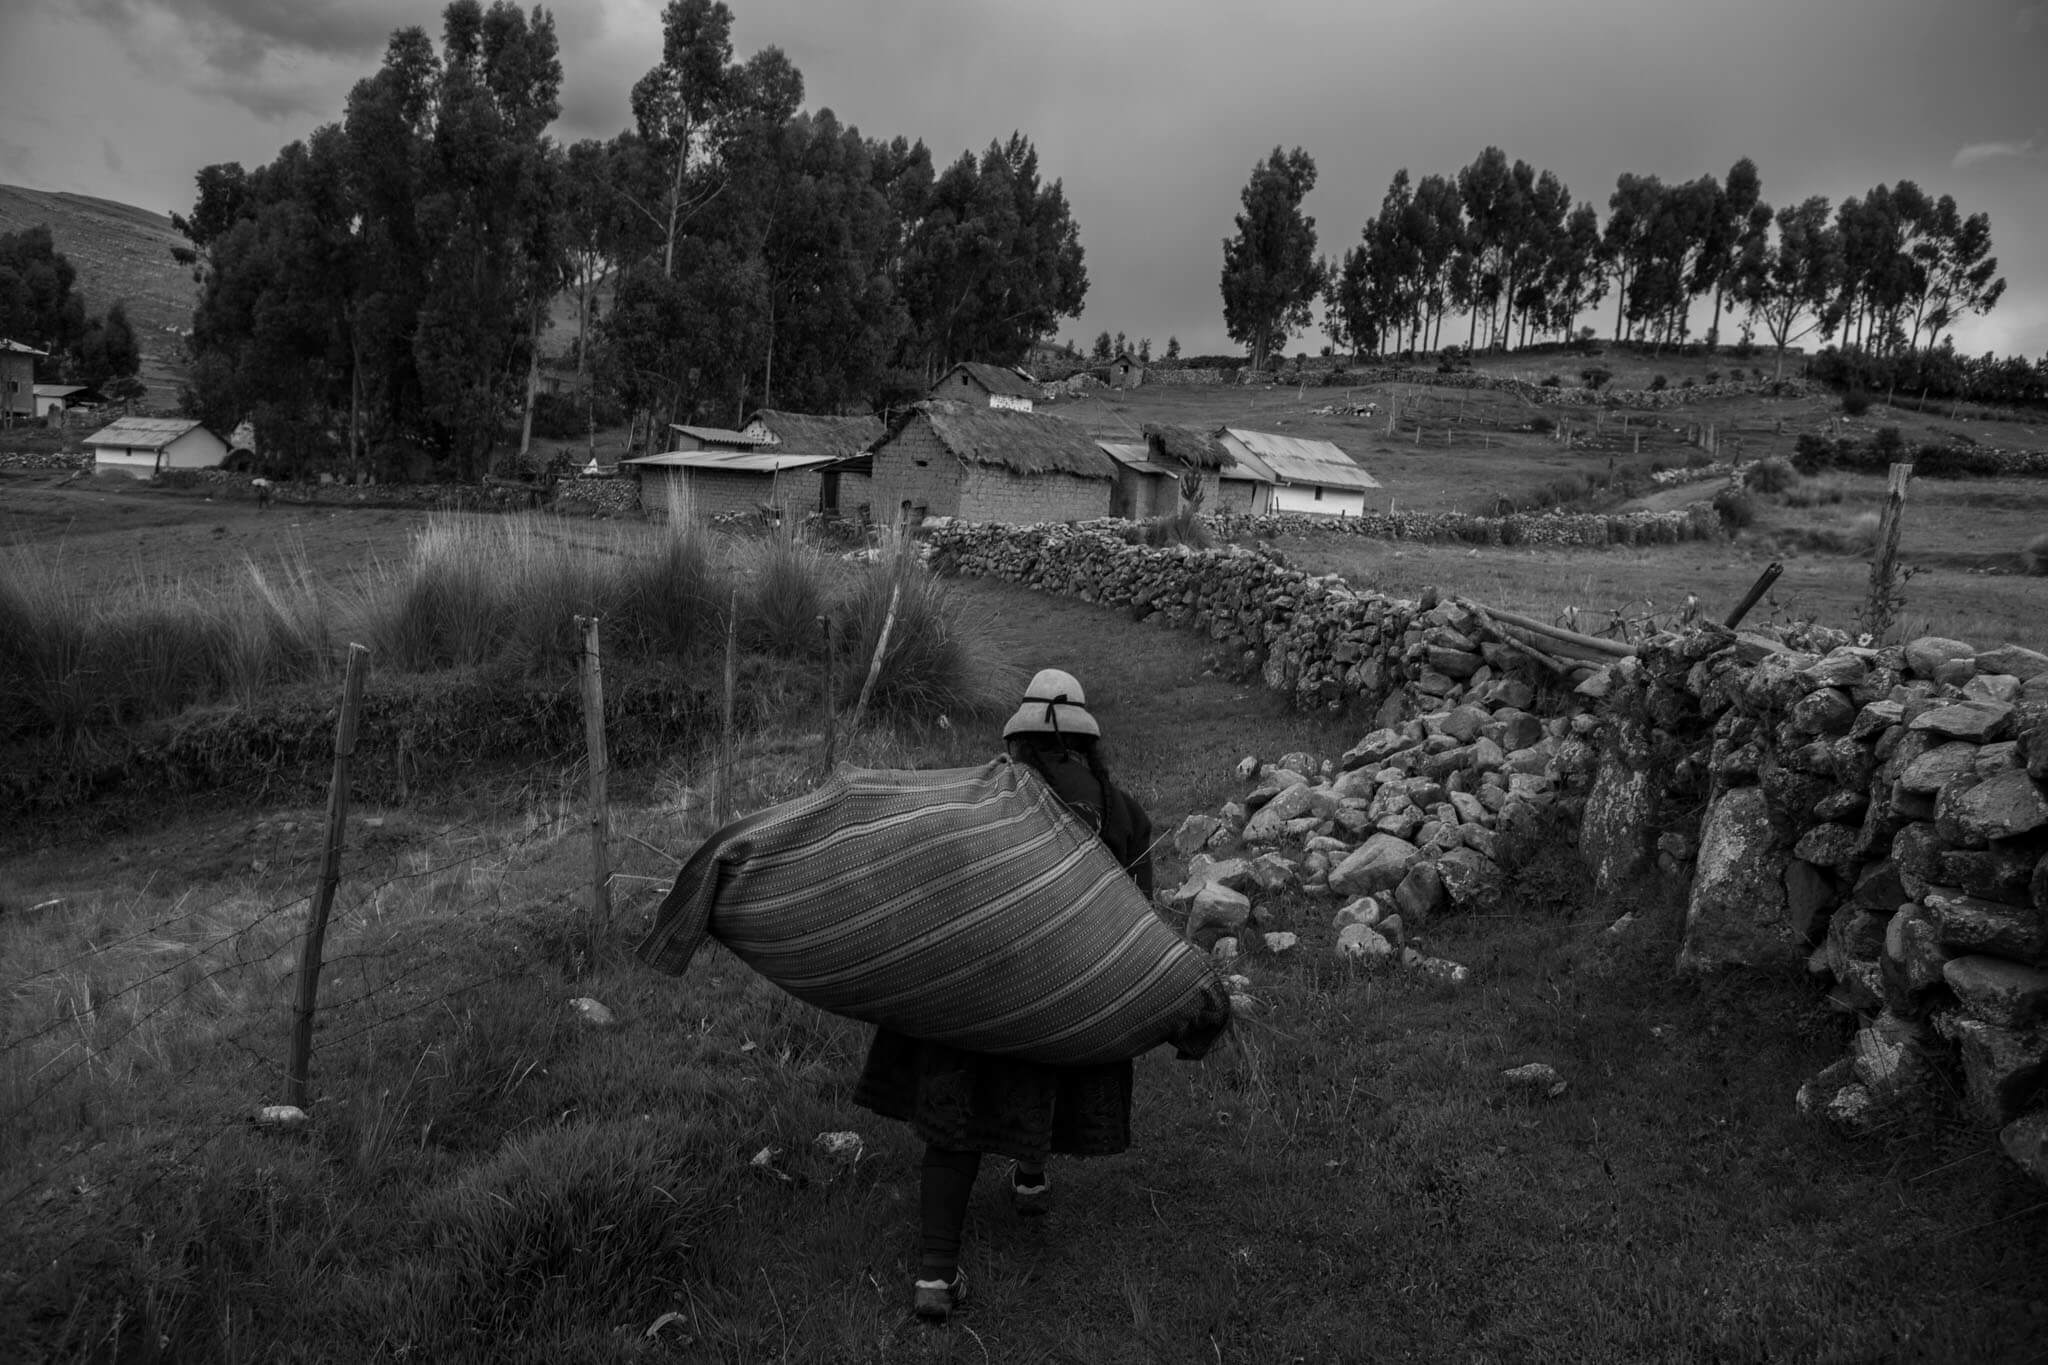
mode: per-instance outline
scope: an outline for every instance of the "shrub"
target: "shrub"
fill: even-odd
[[[1843,395],[1841,402],[1841,410],[1846,416],[1859,417],[1865,414],[1871,405],[1871,398],[1865,391],[1852,389]]]
[[[1541,434],[1553,433],[1556,427],[1555,421],[1546,415],[1539,415],[1531,419],[1529,426],[1530,431]]]
[[[1711,370],[1706,373],[1705,381],[1709,386],[1721,384],[1722,380],[1722,373],[1718,370]]]
[[[1697,386],[1697,382],[1693,376],[1687,376],[1683,379],[1681,387],[1685,389],[1692,389]]]
[[[1773,457],[1754,463],[1745,474],[1744,484],[1749,490],[1766,495],[1781,494],[1795,483],[1799,476],[1791,464],[1781,458]]]
[[[1612,372],[1602,367],[1595,366],[1584,369],[1580,372],[1580,377],[1585,387],[1591,390],[1597,391],[1612,379]]]
[[[1713,458],[1706,450],[1698,448],[1690,449],[1684,459],[1684,468],[1693,469],[1703,468],[1713,463]]]
[[[1731,532],[1745,528],[1753,524],[1756,516],[1755,501],[1746,491],[1728,487],[1717,493],[1711,504],[1726,529]]]
[[[1811,475],[1834,464],[1836,456],[1834,446],[1825,438],[1813,433],[1802,433],[1796,438],[1793,465],[1801,474]]]
[[[1560,375],[1553,373],[1546,376],[1542,382],[1542,386],[1548,388],[1559,388],[1563,385]]]
[[[1186,507],[1175,513],[1148,518],[1133,530],[1138,533],[1130,541],[1156,548],[1171,545],[1183,545],[1198,549],[1213,548],[1214,538],[1194,507]]]
[[[1668,387],[1668,381],[1666,376],[1661,373],[1654,375],[1648,387],[1650,391],[1662,391]]]

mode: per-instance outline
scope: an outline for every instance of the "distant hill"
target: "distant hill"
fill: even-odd
[[[149,389],[149,406],[172,408],[188,372],[180,333],[189,329],[197,291],[188,270],[171,259],[171,248],[184,244],[166,216],[126,204],[88,196],[0,185],[0,232],[13,232],[38,224],[48,224],[56,247],[77,269],[76,289],[83,296],[88,313],[101,313],[115,300],[124,300],[143,355],[141,377]]]

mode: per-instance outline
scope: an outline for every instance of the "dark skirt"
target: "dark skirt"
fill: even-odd
[[[1054,1066],[966,1051],[878,1028],[853,1095],[855,1102],[884,1117],[907,1121],[922,1140],[940,1147],[1003,1155],[1032,1166],[1043,1162],[1049,1154],[1110,1155],[1129,1149],[1134,1069],[1130,1061],[1084,1066]]]

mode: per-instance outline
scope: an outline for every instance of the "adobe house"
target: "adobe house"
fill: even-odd
[[[872,449],[872,500],[877,520],[947,516],[970,521],[1021,524],[1092,519],[1108,515],[1118,466],[1080,427],[1049,415],[932,400],[914,405]]]
[[[1204,513],[1227,512],[1256,515],[1269,511],[1274,481],[1273,473],[1254,460],[1246,461],[1224,444],[1218,433],[1183,425],[1148,423],[1142,429],[1152,461],[1196,476],[1202,492],[1200,507]]]
[[[871,416],[827,416],[760,410],[738,431],[678,424],[674,428],[677,450],[621,461],[640,478],[643,508],[681,508],[685,515],[700,517],[773,508],[786,517],[799,517],[820,506],[824,482],[830,478],[836,497],[839,475],[822,475],[823,468],[858,452],[883,434],[882,422]]]
[[[930,398],[980,406],[1031,412],[1037,388],[1017,371],[975,362],[963,362],[953,366],[934,386]]]
[[[228,445],[195,420],[176,418],[124,417],[84,438],[83,444],[93,451],[95,472],[118,470],[139,478],[149,478],[164,470],[220,467],[228,452]]]
[[[1146,444],[1105,442],[1097,445],[1119,465],[1109,514],[1131,520],[1142,520],[1178,513],[1181,503],[1180,468],[1153,459]]]
[[[884,422],[872,415],[819,415],[760,409],[755,414],[744,431],[764,433],[774,439],[778,453],[810,459],[816,456],[821,463],[805,465],[801,472],[787,477],[788,495],[829,515],[852,514],[871,503],[871,479],[865,474],[837,469],[839,463],[858,457],[885,434]]]

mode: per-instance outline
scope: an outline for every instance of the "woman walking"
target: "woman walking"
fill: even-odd
[[[1008,1156],[1011,1199],[1023,1217],[1044,1214],[1050,1190],[1046,1159],[1053,1154],[1088,1156],[1118,1154],[1129,1147],[1133,1068],[1130,1060],[1088,1066],[1056,1066],[972,1052],[878,1028],[854,1094],[855,1102],[885,1117],[907,1121],[927,1144],[920,1168],[920,1260],[914,1287],[915,1312],[926,1320],[944,1322],[967,1295],[958,1254],[969,1196],[984,1155]],[[1036,674],[1003,733],[1010,759],[1031,768],[1073,814],[1092,829],[1148,898],[1152,891],[1151,822],[1140,805],[1111,781],[1100,752],[1100,731],[1078,681],[1063,671],[1048,668]]]

